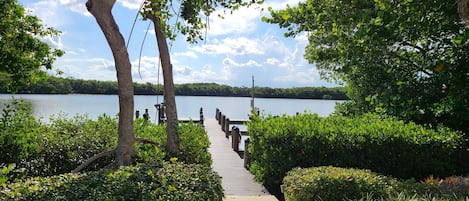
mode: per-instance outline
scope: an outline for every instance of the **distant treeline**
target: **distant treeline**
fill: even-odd
[[[117,82],[113,81],[82,80],[80,79],[66,78],[51,77],[39,81],[29,86],[20,89],[17,93],[26,94],[117,94],[118,91]],[[329,88],[323,87],[306,87],[284,88],[255,87],[255,97],[270,98],[288,98],[311,99],[326,99],[343,100],[347,99],[346,95],[346,91],[344,87]],[[235,87],[213,83],[193,83],[191,84],[175,84],[175,91],[176,95],[195,96],[220,96],[247,97],[251,96],[251,87]],[[134,91],[136,95],[159,95],[163,94],[163,86],[150,83],[134,83]],[[0,93],[8,93],[6,89],[2,86],[0,89]]]

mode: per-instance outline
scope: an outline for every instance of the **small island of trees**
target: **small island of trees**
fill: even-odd
[[[118,89],[117,82],[111,81],[85,80],[70,78],[63,78],[50,76],[46,79],[42,79],[33,84],[20,88],[17,93],[26,94],[117,94]],[[320,87],[306,87],[284,88],[255,87],[255,96],[261,98],[286,98],[309,99],[320,99],[343,100],[347,99],[345,87],[336,87],[332,88]],[[238,97],[247,97],[251,96],[252,87],[236,87],[212,83],[191,83],[187,84],[175,84],[175,94],[182,96],[215,96]],[[163,86],[150,83],[134,83],[134,95],[163,95]],[[0,93],[8,93],[7,88],[0,86]]]

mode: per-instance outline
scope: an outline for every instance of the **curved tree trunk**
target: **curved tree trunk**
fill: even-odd
[[[133,129],[133,112],[134,108],[133,89],[133,83],[131,73],[131,65],[123,36],[122,36],[111,12],[113,6],[116,0],[88,0],[86,4],[88,11],[95,17],[97,22],[102,30],[112,51],[115,63],[118,84],[119,108],[118,144],[116,150],[116,166],[126,166],[131,165],[131,157],[137,154],[133,147],[135,140]]]
[[[465,25],[467,27],[469,27],[469,0],[458,0],[458,10],[461,17],[462,21]]]
[[[179,151],[179,147],[178,143],[179,139],[177,132],[178,125],[177,108],[176,110],[175,94],[172,69],[172,63],[171,65],[169,50],[166,39],[162,30],[158,16],[150,15],[149,17],[153,22],[156,35],[162,68],[163,73],[164,85],[164,100],[166,107],[166,111],[167,123],[166,127],[167,133],[167,148],[173,156],[177,155]]]

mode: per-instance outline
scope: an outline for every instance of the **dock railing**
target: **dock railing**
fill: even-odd
[[[232,120],[222,113],[220,109],[216,108],[215,118],[220,126],[227,139],[231,139],[231,146],[233,151],[237,152],[240,156],[244,158],[244,165],[247,169],[249,165],[249,156],[248,149],[249,137],[247,127],[244,125],[250,120]]]

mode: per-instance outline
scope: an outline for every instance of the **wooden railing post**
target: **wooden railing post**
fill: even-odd
[[[243,154],[244,162],[244,167],[249,170],[250,162],[250,154],[248,149],[250,141],[250,140],[248,137],[245,141],[244,156]]]
[[[226,117],[223,113],[221,116],[221,130],[224,131],[224,127],[226,119]]]
[[[230,120],[231,119],[227,118],[225,120],[224,129],[223,129],[225,133],[225,136],[228,137],[230,130],[229,132]]]
[[[200,124],[203,125],[204,125],[204,120],[203,109],[201,106],[200,111]]]
[[[232,137],[232,149],[236,152],[240,151],[239,150],[239,145],[240,139],[241,137],[239,128],[237,126],[233,126],[232,129],[231,133]]]

